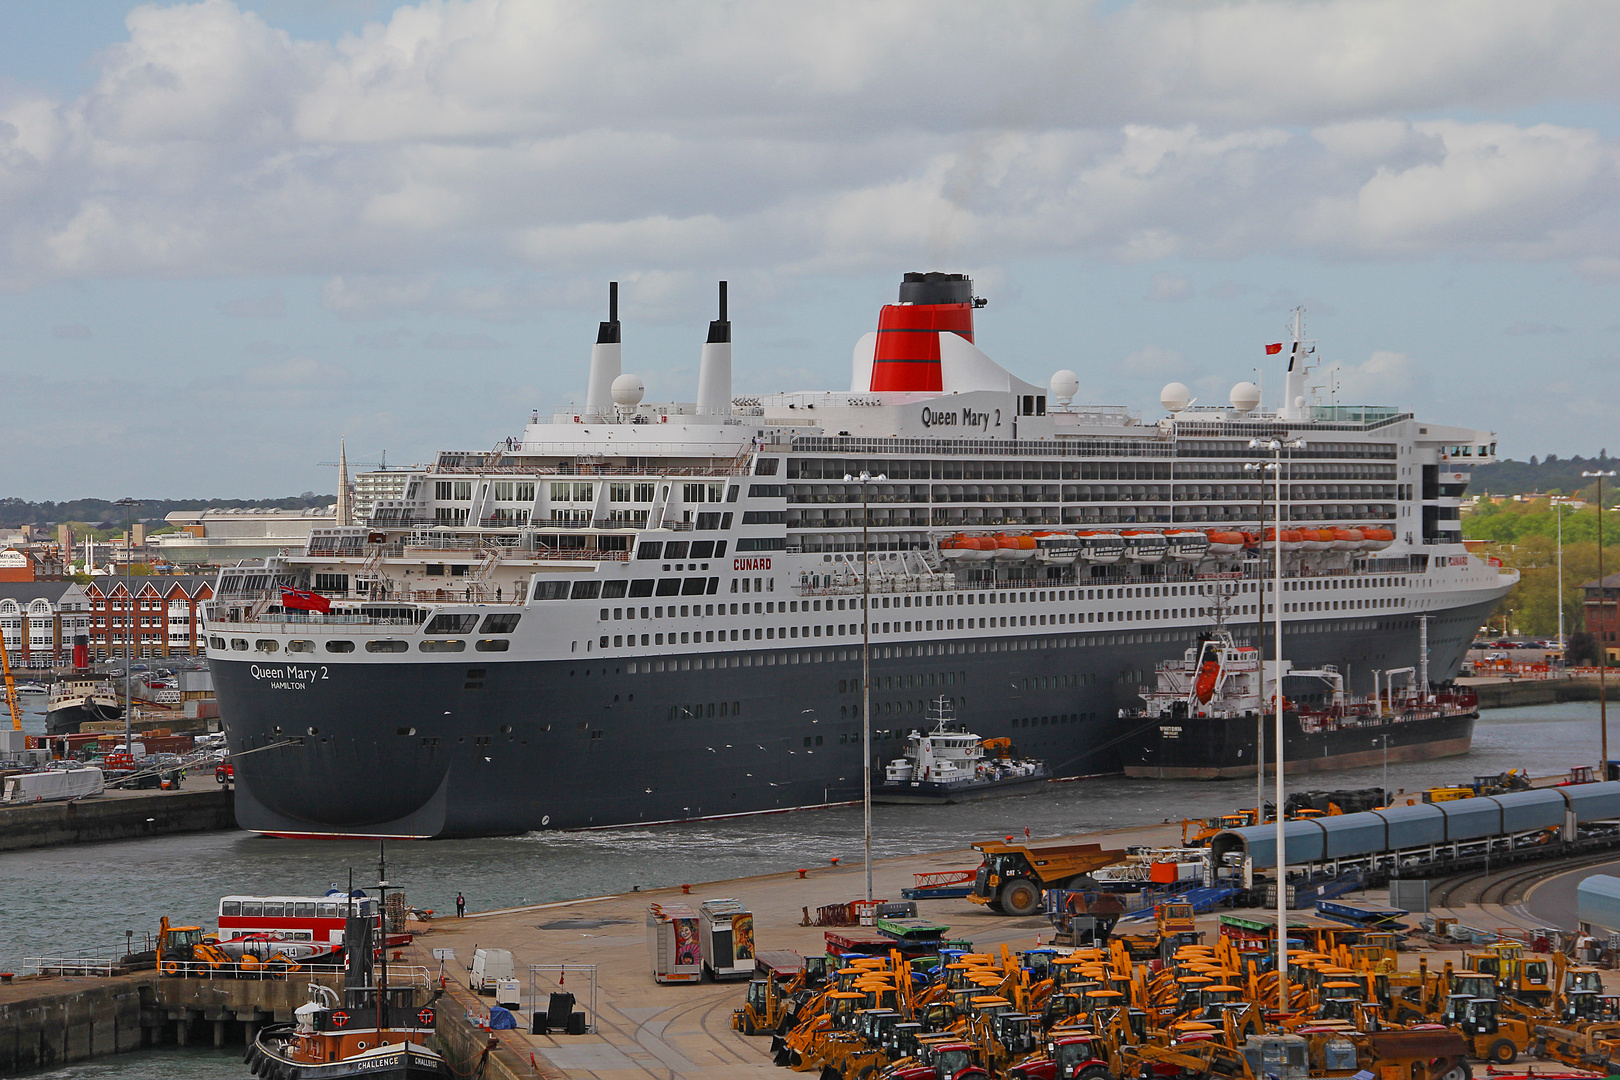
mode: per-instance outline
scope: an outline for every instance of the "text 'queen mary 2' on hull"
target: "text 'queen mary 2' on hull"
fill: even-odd
[[[1083,380],[1060,370],[1045,388],[1020,381],[975,345],[972,283],[960,274],[906,274],[899,296],[855,347],[850,390],[733,397],[726,297],[702,347],[696,403],[644,403],[641,380],[623,371],[615,289],[591,355],[585,407],[530,422],[486,451],[442,452],[431,466],[371,475],[361,490],[387,492],[355,507],[343,476],[337,526],[315,530],[303,553],[224,569],[207,620],[209,661],[236,769],[238,822],[261,833],[318,836],[462,836],[692,819],[827,805],[860,795],[862,574],[870,573],[872,756],[879,771],[942,696],[985,737],[1005,736],[1060,777],[1122,770],[1141,746],[1138,689],[1157,661],[1195,643],[1217,608],[1240,623],[1281,598],[1285,655],[1298,666],[1338,665],[1364,693],[1375,670],[1413,665],[1424,623],[1433,681],[1449,681],[1477,629],[1517,576],[1466,553],[1456,515],[1471,464],[1494,456],[1493,435],[1418,421],[1393,407],[1309,405],[1305,380],[1314,351],[1296,318],[1282,409],[1265,413],[1252,383],[1234,386],[1232,408],[1189,407],[1183,386],[1165,387],[1163,418],[1145,420],[1120,408],[1072,405]],[[1287,550],[1281,593],[1272,593],[1253,438],[1304,440],[1283,459],[1283,517],[1322,541]]]

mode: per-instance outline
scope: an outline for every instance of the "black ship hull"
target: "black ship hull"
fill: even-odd
[[[1449,713],[1433,712],[1392,718],[1384,722],[1312,732],[1304,730],[1297,714],[1284,713],[1285,750],[1284,767],[1287,774],[1333,771],[1381,764],[1430,760],[1469,753],[1477,712]],[[1160,717],[1133,741],[1132,760],[1124,769],[1127,776],[1157,779],[1210,779],[1254,777],[1259,720],[1254,714],[1229,718]],[[1268,768],[1275,771],[1275,719],[1265,716],[1264,757]]]
[[[882,782],[873,785],[872,802],[887,804],[919,804],[942,805],[965,803],[1014,794],[1028,793],[1045,785],[1052,778],[1048,772],[1043,771],[1036,775],[996,780],[978,780],[961,783],[943,783],[931,781]]]
[[[305,1062],[292,1057],[289,1051],[296,1038],[293,1024],[279,1024],[265,1028],[257,1035],[244,1058],[252,1073],[263,1080],[344,1080],[355,1077],[380,1078],[384,1080],[450,1080],[453,1074],[441,1056],[414,1043],[395,1043],[383,1050],[320,1063]]]
[[[53,735],[78,734],[84,722],[112,721],[122,719],[124,710],[119,706],[105,706],[86,701],[87,703],[48,708],[46,722],[46,734]]]
[[[764,650],[747,656],[692,653],[631,661],[619,658],[392,664],[343,662],[320,666],[314,679],[270,685],[261,662],[216,655],[209,658],[224,728],[236,765],[238,823],[249,831],[292,836],[451,837],[700,819],[823,806],[861,797],[859,647]],[[934,696],[952,695],[984,737],[1006,736],[1060,777],[1118,772],[1140,761],[1140,734],[1158,722],[1121,720],[1120,711],[1140,707],[1137,689],[1156,661],[1190,646],[1199,633],[1188,627],[985,639],[969,636],[872,646],[874,768],[894,757]],[[1392,616],[1303,623],[1288,629],[1288,655],[1302,666],[1335,663],[1365,675],[1400,665],[1418,652],[1416,620]],[[1452,678],[1492,601],[1435,613],[1429,627],[1431,669],[1438,680]]]

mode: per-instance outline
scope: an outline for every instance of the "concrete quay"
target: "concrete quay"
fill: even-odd
[[[211,770],[190,774],[178,790],[108,790],[101,795],[78,801],[0,806],[0,852],[72,844],[143,838],[177,833],[237,829],[232,788],[216,783]]]
[[[466,988],[467,967],[477,946],[510,949],[525,996],[520,1030],[497,1032],[499,1048],[489,1059],[514,1077],[598,1077],[609,1080],[783,1076],[770,1062],[767,1037],[746,1037],[730,1029],[731,1012],[743,1001],[744,983],[661,985],[653,981],[645,934],[648,904],[683,902],[695,907],[707,898],[735,897],[754,912],[758,950],[791,949],[811,956],[825,951],[824,928],[800,925],[807,910],[866,896],[864,867],[858,862],[832,866],[808,864],[805,878],[793,872],[693,885],[689,896],[676,887],[436,919],[405,952],[405,962],[438,970],[432,949],[454,948],[457,959],[444,965],[452,1000],[485,1016],[493,999],[472,995]],[[597,1012],[592,1035],[527,1035],[529,965],[596,965]],[[971,939],[978,949],[993,950],[1003,943],[1020,948],[1048,939],[1052,928],[1044,917],[1019,918],[996,915],[963,899],[918,902],[919,916],[951,925],[953,936]],[[875,896],[896,901],[918,873],[977,867],[980,856],[967,848],[873,862]],[[1180,843],[1178,824],[1116,829],[1064,839],[1114,846]],[[565,973],[564,988],[578,998],[577,1009],[589,1008],[589,981],[584,971]],[[536,979],[536,994],[542,1011],[555,985]],[[442,1002],[440,1033],[452,1011],[460,1024],[462,1010]],[[1057,842],[1059,838],[1038,837],[1035,842]]]
[[[1456,680],[1458,685],[1473,688],[1478,696],[1480,709],[1487,709],[1552,704],[1570,701],[1595,701],[1600,697],[1597,677],[1498,678],[1494,677],[1465,677]],[[1616,678],[1616,689],[1620,689],[1620,678]]]
[[[290,979],[159,978],[154,971],[107,977],[25,978],[0,987],[0,1075],[49,1068],[152,1046],[197,1044],[210,1040],[214,1046],[251,1041],[262,1023],[292,1021],[294,1010],[308,999],[307,985],[314,980],[338,989],[342,976],[297,973]]]

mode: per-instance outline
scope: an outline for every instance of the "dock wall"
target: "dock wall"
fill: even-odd
[[[1571,701],[1597,700],[1599,695],[1598,681],[1594,678],[1540,679],[1508,680],[1478,683],[1472,687],[1478,695],[1480,709],[1485,709],[1550,704]],[[1620,672],[1609,680],[1611,695],[1620,690]]]
[[[54,979],[32,994],[27,986],[7,987],[8,994],[0,998],[0,1075],[57,1067],[78,1061],[137,1049],[147,1044],[143,1017],[156,976],[146,974],[64,983]]]
[[[235,829],[234,793],[226,787],[219,790],[156,792],[149,795],[0,807],[0,852],[41,847],[141,838],[178,833]]]
[[[447,982],[445,995],[440,999],[437,1008],[436,1032],[440,1049],[451,1063],[458,1076],[471,1074],[483,1063],[482,1080],[563,1080],[565,1075],[551,1068],[542,1058],[534,1057],[531,1065],[527,1041],[516,1031],[490,1032],[468,1021],[467,1016],[488,1017],[489,1002],[454,982]]]

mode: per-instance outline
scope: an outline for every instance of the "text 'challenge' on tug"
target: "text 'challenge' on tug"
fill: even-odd
[[[971,719],[981,738],[1006,739],[1061,778],[1130,767],[1143,674],[1206,635],[1217,602],[1231,613],[1234,641],[1254,644],[1255,622],[1280,601],[1285,654],[1299,668],[1339,667],[1348,694],[1370,693],[1374,671],[1411,665],[1421,642],[1435,683],[1455,675],[1474,631],[1517,577],[1464,551],[1457,514],[1471,464],[1493,458],[1493,435],[1424,422],[1394,407],[1311,403],[1305,381],[1312,349],[1297,321],[1281,408],[1265,413],[1254,384],[1238,383],[1230,407],[1194,406],[1179,383],[1166,388],[1164,418],[1146,422],[1121,407],[1072,405],[1084,380],[1063,369],[1043,388],[1015,377],[975,344],[973,283],[962,274],[910,274],[854,351],[850,390],[735,397],[725,292],[702,349],[696,402],[646,403],[641,379],[624,371],[616,288],[592,353],[585,405],[539,417],[486,451],[442,451],[432,465],[403,473],[357,522],[345,500],[336,527],[315,529],[304,552],[222,570],[207,622],[208,655],[236,769],[238,820],[249,829],[281,835],[455,836],[689,819],[820,805],[857,798],[861,787],[861,700],[868,689],[878,775],[939,697]],[[1271,593],[1263,487],[1250,441],[1303,439],[1282,464],[1284,533],[1311,534]],[[860,685],[863,617],[870,623],[871,686]]]

